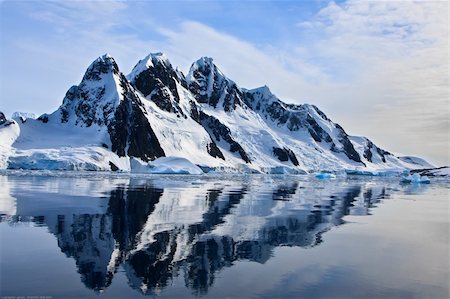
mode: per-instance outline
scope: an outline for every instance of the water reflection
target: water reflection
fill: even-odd
[[[344,224],[344,215],[366,215],[382,200],[388,198],[395,189],[389,182],[374,184],[360,181],[310,182],[277,178],[268,182],[257,179],[192,181],[188,179],[125,179],[97,180],[78,178],[59,178],[37,177],[10,178],[3,176],[8,195],[2,194],[2,198],[7,198],[10,205],[13,197],[14,207],[5,207],[2,219],[11,223],[30,221],[40,226],[48,227],[49,232],[56,236],[58,246],[66,256],[74,259],[82,281],[86,287],[95,291],[101,291],[110,286],[119,267],[123,267],[130,286],[145,294],[153,294],[169,285],[174,277],[183,275],[186,287],[196,294],[205,294],[214,283],[218,272],[225,267],[232,267],[236,261],[245,260],[264,263],[270,259],[274,248],[280,246],[314,247],[323,242],[322,235],[332,227]]]

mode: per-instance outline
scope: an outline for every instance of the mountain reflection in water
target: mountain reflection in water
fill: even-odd
[[[344,215],[368,215],[371,208],[394,192],[397,185],[388,182],[373,184],[369,181],[351,180],[342,180],[323,182],[318,181],[286,180],[282,177],[267,178],[263,177],[237,179],[209,179],[203,180],[184,178],[180,179],[162,178],[145,179],[137,178],[90,179],[86,178],[52,178],[40,177],[16,179],[9,193],[15,202],[15,208],[1,219],[10,223],[29,221],[46,228],[56,236],[59,248],[66,256],[74,259],[82,281],[87,288],[97,291],[103,290],[110,286],[119,267],[123,267],[130,286],[145,294],[151,294],[168,286],[173,278],[183,273],[186,288],[190,288],[194,294],[205,294],[214,283],[217,273],[226,267],[232,267],[236,261],[247,260],[263,264],[271,258],[274,248],[280,246],[314,247],[322,244],[322,234],[331,228],[345,223]],[[14,192],[28,185],[32,188],[26,193]]]

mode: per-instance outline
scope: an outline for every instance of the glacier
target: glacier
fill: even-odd
[[[401,177],[401,182],[403,183],[422,184],[428,184],[430,183],[430,179],[426,176],[423,176],[418,173],[414,173],[409,175]]]

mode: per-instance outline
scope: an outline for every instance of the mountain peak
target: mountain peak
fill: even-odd
[[[162,64],[167,66],[171,66],[171,64],[169,60],[165,55],[165,54],[161,52],[157,52],[155,53],[150,53],[142,60],[146,61],[146,63],[150,64],[150,63],[154,65],[158,64]]]
[[[205,57],[202,57],[195,62],[194,61],[194,65],[196,65],[200,67],[208,66],[212,66],[214,64],[213,62],[213,58],[204,56]]]
[[[186,77],[186,81],[190,91],[193,93],[199,103],[206,103],[215,108],[219,105],[226,111],[230,111],[237,107],[236,106],[241,104],[242,93],[236,83],[224,75],[217,66],[213,63],[213,59],[209,57],[202,57],[193,63],[187,76]]]
[[[147,55],[153,58],[161,58],[167,60],[167,58],[163,52],[157,52],[153,53],[149,53],[149,55]]]
[[[114,61],[114,58],[108,53],[106,53],[102,55],[101,58],[105,60],[106,59],[113,59]]]
[[[112,73],[110,72],[117,74],[119,73],[119,69],[117,64],[112,56],[106,53],[93,61],[86,71],[85,76],[84,74],[83,80],[100,80],[100,75],[103,74]]]
[[[97,58],[92,62],[91,66],[97,64],[109,64],[111,65],[116,63],[114,59],[110,54],[106,53]]]
[[[172,66],[168,58],[161,52],[157,52],[155,53],[149,53],[146,57],[142,59],[136,64],[131,72],[127,77],[127,79],[133,82],[139,75],[140,74],[150,68],[154,68],[157,66],[162,66],[163,68],[167,68],[172,69]]]
[[[226,78],[219,68],[214,64],[213,59],[213,58],[204,56],[206,57],[202,57],[193,63],[190,68],[188,75],[186,77],[187,83],[192,82],[196,80],[199,76],[206,77],[215,77],[219,78],[221,77]]]
[[[248,90],[248,92],[257,93],[259,93],[263,95],[264,96],[273,96],[273,94],[270,89],[267,85],[265,85],[263,86]]]

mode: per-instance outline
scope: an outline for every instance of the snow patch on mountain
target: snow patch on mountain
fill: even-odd
[[[419,157],[411,156],[399,156],[398,158],[409,165],[416,165],[417,168],[435,168],[436,166]]]
[[[186,84],[183,76],[178,73],[163,54],[158,53],[149,55],[138,63],[128,77],[140,96],[146,111],[146,116],[167,156],[176,156],[185,158],[196,164],[217,167],[228,166],[231,164],[225,162],[215,143],[211,138],[209,133],[199,124],[197,102],[190,92],[185,88]]]

